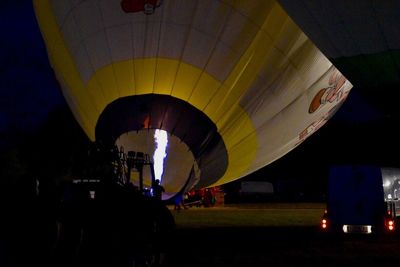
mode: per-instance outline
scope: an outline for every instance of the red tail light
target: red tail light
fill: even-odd
[[[328,223],[327,219],[322,219],[321,224],[322,229],[327,229],[327,223]]]
[[[391,231],[393,231],[395,228],[395,224],[394,220],[390,219],[388,220],[386,225],[388,230]]]
[[[328,216],[327,213],[328,213],[326,209],[324,212],[324,214],[321,221],[321,227],[323,230],[327,230],[328,228],[328,218],[327,220]]]

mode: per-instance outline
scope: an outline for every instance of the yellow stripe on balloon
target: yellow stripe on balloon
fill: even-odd
[[[65,44],[54,16],[53,11],[48,0],[34,0],[34,7],[38,21],[41,27],[41,30],[45,40],[48,45],[48,54],[54,70],[60,75],[73,96],[74,102],[69,102],[71,108],[75,108],[74,114],[80,114],[76,119],[92,141],[95,139],[95,135],[94,131],[96,122],[98,117],[98,112],[90,103],[92,102],[90,94],[83,83],[77,70],[74,62]],[[64,95],[69,93],[64,91]]]

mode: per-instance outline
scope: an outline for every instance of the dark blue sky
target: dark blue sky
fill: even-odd
[[[25,1],[2,1],[0,5],[0,45],[0,96],[0,132],[8,131],[10,129],[16,129],[29,131],[45,120],[49,111],[57,106],[65,104],[63,98],[48,62],[45,48],[33,11],[32,1],[24,0]]]

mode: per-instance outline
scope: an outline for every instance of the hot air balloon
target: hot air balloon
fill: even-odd
[[[398,88],[400,84],[400,46],[399,29],[400,19],[399,15],[400,1],[359,1],[301,1],[279,0],[279,2],[296,23],[328,58],[352,83],[356,88],[361,88],[360,93],[372,100],[372,102],[383,110],[392,114],[398,114]]]
[[[159,156],[155,167],[166,191],[164,198],[172,197],[184,188],[201,188],[219,185],[244,177],[285,155],[324,124],[344,101],[352,85],[331,63],[297,26],[275,0],[242,0],[238,1],[196,0],[114,0],[59,1],[55,0],[34,0],[35,11],[46,45],[50,62],[73,114],[90,139],[123,147],[125,151],[138,151]],[[145,184],[150,184],[149,174],[145,174]]]

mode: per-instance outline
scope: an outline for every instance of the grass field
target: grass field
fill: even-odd
[[[193,208],[177,212],[172,210],[177,227],[174,239],[170,243],[170,250],[167,254],[165,266],[170,267],[195,267],[205,266],[210,267],[285,266],[353,266],[391,266],[397,266],[400,262],[400,239],[396,236],[352,235],[329,234],[321,232],[319,226],[320,220],[325,208],[323,204],[304,203],[296,204],[279,204],[275,203],[260,205],[239,205],[210,208]]]
[[[185,210],[177,211],[172,211],[178,228],[196,228],[219,227],[247,227],[300,226],[318,226],[324,211],[325,205],[321,203],[273,203],[271,204],[253,204],[231,205],[227,205],[223,207],[201,208],[193,207]]]

